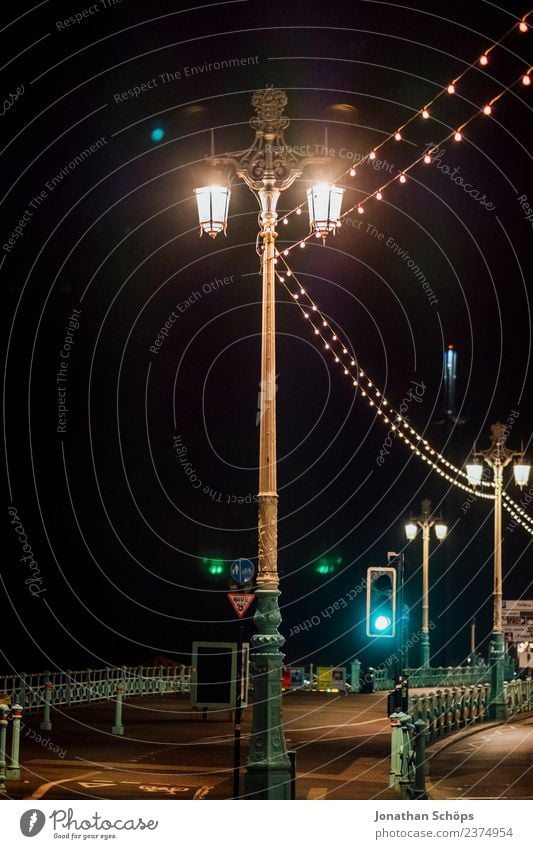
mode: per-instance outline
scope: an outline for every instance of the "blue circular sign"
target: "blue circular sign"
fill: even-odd
[[[237,584],[243,584],[251,582],[255,575],[255,566],[250,560],[244,559],[238,559],[231,564],[230,569],[230,576]]]

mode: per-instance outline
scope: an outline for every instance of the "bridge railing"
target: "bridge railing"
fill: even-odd
[[[132,667],[122,666],[97,669],[71,670],[14,675],[0,676],[0,694],[5,694],[11,704],[20,704],[26,713],[41,709],[46,688],[50,690],[50,705],[54,706],[86,703],[114,698],[119,681],[124,690],[125,697],[159,693],[190,692],[191,668],[186,666],[164,667]]]
[[[469,686],[483,683],[488,680],[490,672],[489,667],[483,663],[470,667],[451,667],[411,668],[405,669],[404,673],[408,679],[410,688],[429,687]]]

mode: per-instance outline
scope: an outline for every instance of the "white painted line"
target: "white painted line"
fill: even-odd
[[[34,799],[41,799],[52,787],[78,780],[78,784],[82,780],[90,777],[96,774],[100,771],[91,770],[93,771],[72,777],[46,783],[37,788],[29,798]]]
[[[341,731],[348,729],[362,726],[379,722],[386,723],[390,721],[388,717],[384,717],[355,723],[338,723],[330,725],[325,725],[305,727],[299,727],[290,726],[290,731],[313,731],[331,728],[335,728]]]
[[[112,769],[123,770],[132,774],[143,773],[147,771],[159,771],[173,776],[196,772],[208,774],[233,772],[233,768],[214,768],[210,770],[206,767],[201,767],[197,765],[180,765],[175,767],[171,764],[147,764],[128,762],[98,762],[82,759],[71,760],[41,759],[35,759],[24,762],[29,765],[42,766],[47,765],[59,767],[68,766],[74,766],[78,768],[86,766],[97,767],[101,770]]]
[[[327,787],[312,787],[308,792],[306,798],[310,800],[315,799],[323,799],[327,791]]]
[[[201,800],[205,798],[210,790],[212,789],[212,787],[203,785],[205,786],[200,787],[193,797],[193,800]]]

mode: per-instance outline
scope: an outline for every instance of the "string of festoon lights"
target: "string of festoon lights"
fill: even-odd
[[[341,226],[343,219],[356,210],[360,216],[365,213],[365,204],[372,199],[379,201],[383,199],[385,190],[393,183],[405,184],[409,172],[420,163],[430,165],[432,161],[432,154],[452,138],[457,144],[464,139],[464,129],[481,115],[492,116],[494,104],[513,88],[518,85],[526,87],[531,85],[533,73],[533,66],[530,66],[515,80],[474,112],[467,120],[446,135],[437,143],[428,148],[412,162],[374,191],[367,194],[340,216],[337,226]],[[468,65],[409,118],[394,131],[388,134],[359,160],[358,167],[376,159],[378,152],[390,141],[401,142],[405,130],[411,123],[420,118],[427,120],[431,118],[430,108],[443,96],[456,94],[459,82],[474,68],[488,66],[490,54],[513,32],[528,33],[531,27],[527,19],[533,15],[533,10],[529,10],[518,23],[514,23],[500,38],[492,43],[483,53]],[[285,257],[297,247],[303,248],[314,235],[310,233],[284,250]],[[300,215],[305,205],[305,201],[285,213],[281,222],[286,225],[293,214]],[[336,185],[348,176],[355,177],[358,171],[352,166],[341,173],[331,184]]]
[[[367,372],[360,368],[355,354],[351,351],[348,343],[344,342],[320,309],[318,305],[300,282],[298,276],[282,257],[284,272],[276,271],[276,277],[296,303],[300,312],[312,331],[347,379],[350,380],[356,392],[360,394],[391,433],[409,447],[412,452],[449,483],[478,498],[494,500],[494,481],[480,481],[480,489],[462,481],[469,479],[467,473],[446,459],[442,454],[432,447],[427,439],[416,431],[408,420],[397,411],[384,394],[374,384]],[[504,506],[516,522],[521,525],[533,535],[533,521],[523,509],[504,492]],[[483,492],[482,487],[490,488],[491,492]]]

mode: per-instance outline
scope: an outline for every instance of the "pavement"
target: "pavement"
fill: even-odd
[[[191,709],[186,694],[127,699],[124,703],[124,736],[113,736],[114,704],[106,702],[52,710],[52,731],[39,731],[40,715],[25,716],[21,739],[21,780],[8,782],[7,798],[44,799],[139,799],[143,798],[226,799],[232,796],[233,762],[233,725],[230,712],[209,712],[206,719]],[[288,748],[296,750],[297,778],[297,799],[339,799],[398,798],[388,786],[390,755],[390,732],[386,709],[386,693],[346,695],[313,693],[287,693],[284,697],[284,720]],[[241,763],[245,765],[250,732],[251,708],[244,711]]]
[[[206,718],[190,708],[188,695],[177,694],[124,700],[124,736],[113,735],[114,701],[52,710],[52,731],[39,731],[40,714],[24,716],[21,738],[21,781],[9,781],[6,798],[23,799],[224,799],[232,798],[233,766],[233,724],[230,711],[209,712]],[[342,695],[290,691],[284,695],[283,715],[288,748],[296,751],[297,799],[399,799],[388,783],[390,760],[390,731],[385,693]],[[428,791],[431,799],[486,798],[533,798],[533,715],[503,724],[486,724],[455,734],[428,749],[429,769]],[[252,709],[246,708],[243,719],[241,765],[246,763]]]
[[[514,717],[503,723],[486,723],[453,735],[428,749],[428,774],[427,787],[430,798],[436,800],[479,799],[533,799],[533,715],[527,713],[522,717]]]

